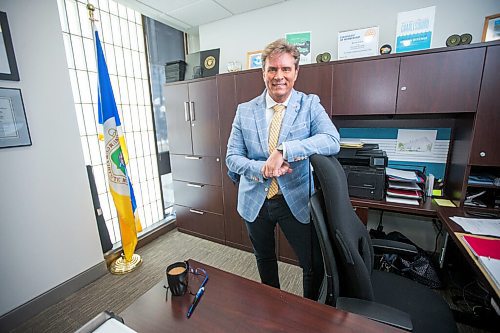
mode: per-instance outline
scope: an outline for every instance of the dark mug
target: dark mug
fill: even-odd
[[[166,271],[168,286],[173,296],[181,296],[185,294],[187,290],[188,284],[188,280],[189,264],[186,262],[177,262],[172,264],[167,267]]]

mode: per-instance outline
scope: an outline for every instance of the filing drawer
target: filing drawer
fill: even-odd
[[[199,184],[191,182],[186,182],[174,180],[173,183],[174,187],[175,203],[181,205],[205,211],[221,214],[223,214],[223,206],[222,187],[210,185]]]
[[[204,157],[200,156],[178,155],[171,154],[170,157],[173,179],[201,184],[206,184],[218,186],[222,186],[221,167],[221,162],[219,157]]]
[[[224,241],[224,219],[222,215],[202,211],[179,205],[175,205],[177,225],[180,231],[185,231],[188,233],[193,233],[203,238],[213,239],[221,241]]]

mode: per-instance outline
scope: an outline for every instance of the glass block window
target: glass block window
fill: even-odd
[[[140,217],[144,229],[162,220],[164,216],[157,161],[150,92],[141,14],[112,0],[94,0],[90,2],[95,6],[94,15],[105,55],[112,85],[129,153],[129,175],[133,185]],[[121,239],[116,210],[111,196],[109,192],[103,143],[98,141],[97,75],[94,44],[91,24],[86,7],[87,2],[80,0],[58,0],[60,18],[76,112],[85,162],[88,165],[92,165],[101,207],[112,242],[117,244]]]

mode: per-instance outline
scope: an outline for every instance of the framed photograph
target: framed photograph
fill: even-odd
[[[262,62],[261,58],[262,50],[257,51],[247,52],[247,69],[262,68]]]
[[[14,51],[6,14],[5,12],[0,12],[0,80],[4,80],[19,81],[19,77],[16,60],[15,59]]]
[[[32,144],[22,98],[20,89],[0,88],[0,148],[24,146],[28,146]]]
[[[500,38],[500,14],[497,14],[485,17],[485,19],[482,37],[482,42],[486,42],[490,41],[499,40]]]

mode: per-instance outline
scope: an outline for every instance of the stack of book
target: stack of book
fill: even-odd
[[[387,181],[386,202],[405,203],[403,204],[419,205],[424,195],[425,180],[414,171],[402,170],[387,167],[386,170]]]

